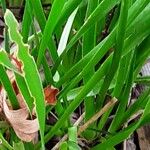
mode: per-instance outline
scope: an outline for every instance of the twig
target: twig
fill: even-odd
[[[84,119],[85,113],[85,111],[78,119],[74,124],[74,126],[78,126],[82,121]]]
[[[117,99],[116,98],[112,98],[103,108],[90,119],[83,125],[81,126],[80,127],[78,131],[78,135],[82,134],[80,133],[84,131],[88,128],[88,126],[94,122],[103,114],[107,111],[109,110],[107,109],[110,109],[117,101]]]
[[[127,127],[129,122],[136,119],[138,117],[143,113],[143,110],[139,110],[136,114],[132,115],[126,123],[125,122],[124,128],[126,128]],[[125,141],[123,143],[123,150],[127,150],[127,139],[125,139]],[[128,139],[130,139],[129,136]]]
[[[131,116],[127,122],[128,123],[133,120],[140,116],[143,112],[143,110],[139,110],[138,112]]]

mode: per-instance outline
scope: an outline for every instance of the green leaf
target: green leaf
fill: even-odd
[[[123,0],[121,3],[121,7],[120,14],[118,22],[116,38],[116,44],[114,48],[115,48],[113,55],[113,57],[111,65],[105,77],[104,81],[100,90],[100,101],[97,102],[97,109],[101,108],[103,104],[106,94],[111,82],[115,75],[117,71],[119,64],[119,63],[121,59],[124,45],[126,29],[127,24],[128,12],[128,0]],[[115,94],[114,96],[116,96]]]
[[[39,124],[40,130],[41,139],[42,143],[42,147],[44,150],[44,137],[45,119],[45,103],[43,90],[42,85],[39,74],[37,68],[36,64],[33,58],[29,53],[29,50],[27,45],[23,43],[22,38],[20,34],[17,29],[18,29],[18,25],[19,26],[15,18],[12,13],[8,10],[7,10],[4,17],[5,19],[5,21],[9,29],[9,34],[11,38],[11,40],[15,42],[16,43],[18,48],[17,52],[17,56],[20,61],[21,61],[23,65],[22,69],[22,73],[24,77],[30,91],[32,96],[33,96],[35,104],[36,112]]]
[[[13,146],[14,150],[25,150],[23,142],[19,141],[21,142],[15,143],[14,141]]]
[[[27,104],[28,109],[31,115],[32,113],[32,112],[34,104],[33,105],[34,100],[33,97],[32,97],[29,89],[24,78],[20,75],[16,73],[15,74],[16,80],[18,87],[21,92],[26,104]]]
[[[6,54],[6,50],[5,52],[2,48],[0,51],[0,64],[1,64],[9,69],[11,69],[16,72],[19,73],[19,72],[16,67],[12,64],[9,58],[7,52]]]
[[[40,66],[43,56],[43,54],[44,54],[47,47],[47,43],[49,42],[52,37],[51,38],[54,29],[59,18],[63,7],[66,1],[67,0],[55,0],[52,6],[47,22],[45,26],[42,39],[39,50],[37,61],[37,66]],[[53,60],[55,61],[57,59],[57,55],[58,56],[56,51],[52,51],[51,54],[53,54]],[[48,33],[50,34],[47,34]]]
[[[63,142],[63,144],[62,142],[59,148],[61,150],[68,150],[68,143],[67,142]]]
[[[55,29],[60,28],[68,18],[71,14],[79,5],[82,1],[83,0],[69,0],[68,2],[67,0],[62,10],[61,15],[55,27]]]
[[[87,18],[85,23],[84,24],[80,29],[69,43],[67,47],[67,49],[68,49],[73,46],[73,45],[82,35],[84,33],[92,26],[90,25],[93,25],[99,20],[103,18],[118,2],[119,4],[119,0],[114,0],[108,1],[110,0],[105,0],[101,2],[96,8],[91,15]],[[101,17],[99,17],[99,14],[101,14]]]
[[[74,141],[68,141],[68,146],[69,150],[81,150],[81,148],[77,145],[79,144],[72,142]]]
[[[26,43],[27,43],[30,30],[30,26],[32,21],[32,17],[30,16],[32,16],[32,12],[30,8],[29,1],[26,1],[25,6],[23,17],[22,26],[22,30],[23,42]]]
[[[75,17],[78,10],[78,8],[76,8],[73,13],[72,13],[68,19],[63,31],[60,39],[57,52],[58,52],[58,56],[60,56],[66,47],[69,36],[73,22]]]
[[[7,141],[3,136],[1,132],[0,133],[0,139],[2,143],[1,145],[2,145],[9,150],[13,150],[13,148]]]
[[[68,140],[73,142],[76,143],[77,143],[77,127],[75,125],[74,127],[70,127],[68,130],[68,134],[69,138]]]
[[[12,84],[9,79],[9,78],[6,73],[6,71],[2,65],[0,63],[0,74],[1,72],[0,80],[7,93],[9,100],[13,108],[15,109],[19,108],[19,104],[14,90],[12,86]]]

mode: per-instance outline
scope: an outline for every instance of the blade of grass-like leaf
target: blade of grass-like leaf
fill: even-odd
[[[73,22],[75,17],[78,10],[78,9],[77,7],[73,13],[72,13],[68,19],[68,20],[65,26],[62,34],[60,40],[58,47],[57,53],[58,51],[58,56],[60,56],[66,47],[69,36]]]
[[[50,85],[54,85],[54,81],[52,75],[51,70],[48,63],[49,63],[46,58],[46,56],[43,57],[42,65],[45,77],[45,78],[47,85],[50,84]],[[37,34],[35,29],[34,30],[35,38],[36,42],[36,46],[35,50],[34,50],[36,54],[35,54],[37,58],[37,53],[39,48],[40,42],[39,36]],[[35,28],[34,26],[33,24],[33,28]]]
[[[115,39],[114,34],[111,35],[114,35],[107,39],[107,38],[99,45],[94,48],[96,49],[100,47],[99,51],[96,53],[94,55],[92,59],[90,59],[90,61],[84,68],[80,74],[76,76],[77,77],[72,80],[74,81],[70,83],[72,84],[66,85],[66,88],[61,91],[59,95],[61,95],[60,98],[63,94],[64,95],[79,82],[82,78],[83,74],[89,73],[88,72],[88,70],[100,60],[99,57],[102,58],[106,52],[106,50],[108,50],[113,43]],[[149,22],[148,18],[145,17],[146,20],[145,20],[138,22],[138,26],[137,24],[135,24],[133,29],[131,28],[129,28],[129,31],[135,29],[139,31],[140,32],[135,32],[138,34],[132,34],[125,42],[125,44],[123,52],[124,55],[132,49],[141,42],[142,42],[141,39],[146,36],[150,32],[148,26],[149,25],[148,20]],[[138,20],[138,18],[140,19],[143,15],[149,13],[150,10],[146,8],[144,9],[147,11],[142,12],[140,16],[136,19]],[[140,27],[142,24],[144,28],[145,29],[140,30]],[[147,22],[146,26],[143,25],[144,21],[145,22]],[[80,69],[81,66],[80,65],[78,69]],[[93,55],[93,51],[89,53],[92,53]],[[66,79],[68,79],[69,75]],[[71,72],[72,74],[74,73],[72,72]],[[66,73],[65,77],[67,75]],[[73,71],[72,69],[71,71]],[[77,65],[76,66],[77,68]],[[75,68],[74,69],[75,71]]]
[[[68,18],[71,14],[78,6],[81,2],[83,0],[69,0],[68,2],[67,0],[62,10],[61,15],[55,27],[55,29],[60,28],[63,24],[65,21],[65,20],[69,19]]]
[[[33,96],[35,103],[36,112],[39,124],[40,130],[41,139],[42,143],[42,148],[45,149],[44,144],[44,137],[45,119],[45,103],[43,90],[42,86],[38,72],[34,59],[29,54],[28,46],[23,43],[22,38],[20,34],[17,29],[18,28],[18,24],[15,18],[12,13],[8,10],[7,10],[5,15],[4,18],[6,23],[9,28],[9,34],[12,40],[17,43],[18,49],[17,53],[18,59],[22,61],[23,65],[22,72],[23,70],[23,75],[30,91],[32,96]]]
[[[126,28],[127,23],[128,11],[128,2],[130,1],[126,0],[123,0],[121,3],[121,10],[119,19],[117,32],[116,39],[116,44],[114,52],[113,57],[112,63],[107,74],[106,75],[102,86],[100,92],[100,101],[97,102],[97,107],[98,105],[97,109],[101,108],[103,104],[104,99],[108,88],[118,68],[120,60],[121,60],[122,52],[124,44]]]
[[[112,133],[113,133],[119,128],[120,124],[121,120],[122,122],[122,117],[125,111],[127,104],[128,106],[128,101],[131,90],[133,83],[133,76],[135,61],[135,55],[134,50],[131,56],[132,61],[131,62],[129,67],[128,76],[126,82],[126,84],[124,90],[121,94],[119,98],[120,98],[120,103],[117,109],[115,117],[112,122],[109,128],[109,132]]]
[[[0,133],[0,138],[2,142],[2,146],[3,145],[9,150],[13,150],[13,147],[6,141],[8,140],[5,140],[1,132]]]
[[[40,27],[43,33],[44,31],[44,30],[46,22],[46,18],[43,11],[42,7],[41,2],[40,0],[36,0],[36,4],[34,1],[30,0],[30,7],[33,8],[34,12],[35,15]],[[53,60],[54,61],[57,56],[55,44],[51,36],[50,37],[50,41],[47,43],[49,55],[50,53]],[[51,75],[51,71],[48,67],[47,60],[46,62],[45,57],[43,62],[42,60],[42,63],[45,75],[46,80],[52,84],[54,83],[53,78],[50,78],[52,77],[47,75]]]
[[[131,29],[133,26],[133,30],[131,31],[132,30],[127,30],[127,33],[125,33],[130,35],[127,40],[127,43],[133,45],[140,39],[137,38],[134,42],[130,41],[133,40],[135,35],[139,36],[140,37],[138,38],[143,37],[142,41],[140,43],[148,36],[149,36],[149,33],[150,31],[148,27],[150,22],[149,20],[149,16],[145,16],[145,18],[144,18],[146,23],[142,22],[140,25],[140,21],[143,17],[145,13],[146,15],[150,10],[150,2],[144,9],[138,16],[139,17],[135,17],[137,18],[130,24],[129,28]],[[124,52],[126,55],[129,51],[127,50],[125,50]],[[145,32],[144,29],[147,28],[147,29]],[[133,49],[136,47],[132,46]],[[135,29],[135,27],[136,23],[137,25]],[[142,25],[142,29],[141,27]]]
[[[113,92],[112,95],[114,98],[114,94],[120,101],[120,97],[119,97],[121,94],[122,90],[124,87],[125,81],[127,77],[127,73],[125,73],[129,71],[126,71],[130,69],[129,68],[131,60],[132,52],[130,52],[130,53],[126,55],[121,59],[120,66],[118,70],[118,74],[119,73],[116,79],[116,84]],[[111,109],[103,115],[100,121],[99,122],[98,126],[99,130],[102,130],[111,112],[113,108]]]
[[[60,56],[62,52],[63,52],[66,47],[69,36],[73,22],[75,17],[78,10],[78,6],[70,16],[68,19],[63,31],[62,36],[61,34],[60,42],[59,43],[57,53],[58,51],[58,56]],[[61,72],[60,76],[62,74]]]
[[[150,54],[150,49],[149,45],[150,41],[150,36],[148,36],[139,46],[137,49],[136,60],[136,64],[135,65],[136,69],[134,75],[134,79],[140,71],[141,68],[144,64],[147,58]]]
[[[67,93],[67,99],[68,101],[72,100],[78,95],[80,91],[83,87],[84,86],[80,86],[71,90]],[[87,97],[91,97],[96,96],[99,92],[99,90],[102,84],[103,80],[103,79],[98,82],[97,83],[93,88],[93,90],[89,93],[87,93],[89,94],[85,96]],[[109,88],[109,90],[113,89],[115,85],[113,82],[112,82]]]
[[[129,135],[137,128],[138,122],[133,124],[132,124],[122,131],[119,132],[115,135],[106,140],[102,143],[100,144],[98,144],[94,147],[90,149],[92,150],[96,150],[101,149],[106,150],[113,147],[114,146],[118,144],[124,140],[124,139],[128,138]]]
[[[1,0],[0,2],[2,6],[3,12],[4,14],[6,10],[6,4],[5,0]]]
[[[49,84],[53,85],[54,83],[50,68],[47,59],[46,61],[46,56],[43,57],[42,65],[45,77],[45,78],[47,85]],[[36,30],[33,24],[32,23],[33,31],[35,36],[35,40],[36,46],[34,50],[31,52],[35,54],[35,57],[37,57],[37,53],[39,48],[40,42],[39,36],[37,35]]]
[[[0,63],[0,71],[1,75],[0,76],[0,80],[7,93],[9,100],[13,108],[15,109],[19,108],[19,104],[16,96],[11,83],[6,73],[6,71],[2,65]]]
[[[75,17],[78,10],[78,8],[76,8],[73,13],[72,13],[68,19],[68,20],[65,26],[62,34],[60,40],[58,47],[57,53],[58,51],[58,56],[61,54],[66,47],[69,36],[69,34],[71,30],[72,25]],[[66,103],[66,107],[68,105],[66,100],[65,99],[64,97],[64,102]]]
[[[67,93],[67,100],[69,101],[74,99],[79,93],[83,87],[84,86],[80,86],[80,87],[75,88],[71,90]],[[102,85],[103,79],[98,82],[97,83],[93,88],[93,90],[89,93],[87,93],[89,94],[85,96],[87,97],[91,97],[96,96],[99,92],[99,90]],[[114,88],[115,84],[114,86],[114,83],[112,83],[109,88],[110,89]]]
[[[23,17],[22,26],[22,30],[23,42],[26,43],[27,43],[28,39],[29,31],[30,33],[30,28],[32,20],[31,15],[32,17],[32,12],[30,8],[29,10],[30,4],[29,6],[29,1],[26,1],[25,6]]]
[[[40,0],[34,0],[36,1],[34,1],[30,0],[25,2],[28,3],[29,1],[30,5],[31,6],[27,6],[30,7],[30,12],[33,8],[33,10],[38,21],[40,26],[41,30],[44,31],[44,29],[46,22],[46,18],[43,10],[42,5]]]
[[[71,103],[71,104],[68,108],[67,110],[62,117],[56,124],[52,129],[51,132],[48,133],[46,137],[47,140],[49,136],[50,137],[54,136],[52,135],[51,135],[56,129],[60,127],[61,123],[64,122],[66,116],[70,114],[69,112],[72,112],[74,110],[73,107],[76,108],[77,106],[78,105],[74,103],[77,103],[75,102],[77,99],[77,102],[82,101],[78,99],[79,97],[82,99],[82,97],[80,97],[82,95],[84,98],[83,94],[84,96],[85,92],[84,95],[82,92],[87,88],[85,85],[85,89],[84,87],[79,94],[75,99],[73,103]],[[92,85],[94,81],[92,79],[92,83],[91,83]],[[93,79],[95,77],[95,76],[92,78]],[[88,83],[90,83],[89,81]],[[79,106],[79,103],[78,104]]]
[[[65,86],[63,90],[62,88],[62,91],[58,94],[58,98],[60,99],[68,93],[68,91],[70,91],[80,80],[81,82],[82,76],[83,74],[84,76],[84,72],[85,70],[85,75],[87,73],[86,70],[87,69],[84,70],[72,80],[72,81]],[[105,69],[109,67],[108,63],[109,65],[110,58],[106,61],[108,62],[104,65],[104,69],[102,66],[102,71],[101,69],[103,76],[102,75],[100,79],[102,79],[104,75],[105,75],[107,71],[106,70],[108,69]]]
[[[88,71],[91,70],[92,67],[98,63],[107,51],[113,44],[114,40],[115,42],[115,38],[114,34],[111,35],[114,35],[109,37],[108,36],[109,40],[107,38],[104,40],[99,44],[91,51],[87,54],[88,55],[84,57],[86,58],[83,58],[84,63],[82,63],[86,66],[83,68],[81,68],[81,64],[82,64],[81,62],[82,60],[78,63],[68,72],[69,74],[68,76],[67,72],[64,77],[65,78],[60,79],[60,81],[58,82],[58,86],[62,81],[64,82],[67,78],[71,76],[74,77],[75,73],[79,70],[79,71],[82,70],[74,79],[74,81],[68,86],[67,87],[68,90],[71,86],[71,88],[78,82],[82,79],[82,76],[90,72]],[[78,70],[77,68],[78,66]],[[87,59],[89,60],[86,60]]]
[[[140,119],[138,127],[142,126],[141,125],[145,120],[145,118],[146,120],[148,115],[149,117],[150,111],[150,97],[149,95],[149,100],[148,100],[146,105],[144,109],[144,111]]]
[[[42,31],[43,33],[44,31],[46,22],[46,18],[44,12],[42,8],[42,5],[40,0],[36,0],[36,2],[31,0],[30,1],[30,7],[31,11],[33,8],[34,12],[34,13],[41,29]],[[56,49],[54,42],[51,36],[50,35],[50,40],[47,44],[48,49],[50,54],[51,54],[53,61],[54,61],[57,56]]]
[[[29,91],[29,88],[27,87],[25,79],[20,75],[16,73],[15,72],[15,76],[18,87],[21,92],[26,104],[27,104],[28,109],[30,113],[31,114],[32,114],[33,106],[33,104],[34,100]]]
[[[95,47],[96,43],[96,28],[97,26],[96,25],[92,27],[84,34],[83,39],[83,43],[82,52],[83,56],[84,56]],[[85,98],[84,104],[85,108],[85,121],[89,120],[95,113],[95,109],[94,98],[90,97],[89,98]],[[86,18],[84,19],[87,19],[95,9],[97,7],[98,3],[98,1],[89,0],[88,3],[86,15]],[[89,80],[94,73],[95,71],[94,67],[92,67],[87,76],[86,73],[83,79],[84,84]],[[86,131],[83,133],[88,139],[93,138],[94,134],[95,135],[93,131]],[[92,128],[96,125],[92,124],[89,128],[92,127]]]
[[[86,96],[86,91],[87,93],[90,91],[87,92],[86,90],[87,86],[86,88],[83,88],[80,92],[79,94],[71,104],[63,115],[62,117],[56,124],[52,129],[47,135],[46,138],[47,140],[55,134],[54,132],[59,128],[60,128],[63,123],[66,119],[69,114],[77,107],[77,105],[79,105],[78,101],[83,101],[78,99],[81,98],[81,99],[84,98],[85,94]],[[135,40],[137,42],[133,42],[133,44],[132,43],[130,48],[130,45],[126,44],[125,49],[131,50],[133,46],[134,48],[136,44],[137,46],[141,41],[141,37],[143,36],[145,37],[144,33],[143,35],[140,36],[140,38],[138,37],[140,39],[136,40],[138,39]],[[147,11],[145,11],[141,14],[144,15],[145,15],[149,13],[148,9]],[[135,38],[137,36],[133,35],[135,36],[132,36],[132,41],[134,41]],[[92,85],[91,88],[92,88],[93,85],[92,84],[95,84],[96,82],[95,80],[95,83],[93,83],[93,80],[92,81],[92,83],[88,82],[89,83]],[[142,30],[148,29],[149,29],[148,26],[143,26],[146,28]],[[148,34],[148,31],[147,30],[144,32]],[[137,35],[138,35],[142,34],[139,32]],[[146,20],[147,22],[148,20],[148,18],[146,18]],[[144,23],[145,21],[145,20],[142,19],[141,21],[143,20]],[[129,42],[130,39],[128,39],[127,42]],[[74,101],[77,101],[78,104],[75,104],[77,103]],[[140,23],[139,21],[139,25],[141,25]],[[126,50],[124,53],[126,54]],[[95,75],[94,77],[91,79],[95,78]],[[99,79],[101,77],[100,75]],[[144,31],[141,31],[141,33],[142,32]],[[91,89],[87,89],[89,90]],[[148,23],[149,25],[149,22]],[[81,96],[83,97],[80,97]]]
[[[141,12],[142,12],[143,9],[148,5],[149,1],[150,0],[144,0],[146,1],[140,0],[136,0],[132,6],[130,7],[129,12],[129,13],[133,15],[129,18],[129,22],[132,22],[130,21],[134,20],[134,17],[135,19],[137,15]]]
[[[60,78],[60,79],[56,84],[57,87],[59,87],[65,82],[74,77],[77,73],[81,71],[83,67],[87,65],[87,64],[90,60],[91,57],[95,54],[98,49],[103,43],[102,42],[100,46],[100,44],[98,45],[91,51],[86,55],[77,63],[66,73],[65,74],[64,76]],[[52,70],[52,73],[54,73],[54,70]]]
[[[127,110],[122,117],[122,123],[126,122],[133,114],[140,110],[145,108],[146,104],[147,103],[149,99],[150,89],[145,90],[143,93],[142,93],[134,104],[129,108]]]
[[[47,84],[48,86],[48,84],[53,85],[54,83],[53,79],[50,68],[49,67],[48,63],[44,55],[43,59],[42,64],[45,76],[45,77]]]
[[[130,63],[131,61],[131,55],[132,53],[130,52],[122,58],[120,62],[120,65],[118,70],[118,74],[116,80],[116,85],[115,87],[112,95],[116,95],[114,96],[118,98],[119,97],[122,90],[124,84],[127,77],[127,73],[125,72],[128,72]]]
[[[47,44],[50,40],[51,37],[52,39],[52,34],[57,22],[59,18],[63,7],[66,1],[67,0],[55,0],[52,6],[47,22],[45,26],[42,39],[39,50],[37,61],[37,66],[40,66],[43,56],[44,53],[47,46]],[[58,52],[54,51],[50,53],[53,54],[53,60],[55,61],[57,58],[57,53]],[[49,33],[48,35],[46,34]]]

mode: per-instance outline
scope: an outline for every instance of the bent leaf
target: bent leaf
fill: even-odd
[[[29,115],[27,108],[28,107],[24,107],[20,109],[16,110],[12,110],[9,108],[7,103],[6,102],[6,92],[2,89],[1,93],[0,94],[0,98],[1,108],[2,108],[5,115],[7,119],[13,128],[15,132],[20,139],[24,141],[29,142],[32,140],[33,140],[37,137],[37,133],[39,128],[38,124],[38,120],[37,119],[31,120],[26,119],[28,118],[28,113]],[[23,101],[22,97],[18,98],[18,100],[23,102]]]

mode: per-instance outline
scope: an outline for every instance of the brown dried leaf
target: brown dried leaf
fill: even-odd
[[[45,88],[44,89],[45,99],[47,104],[54,105],[55,105],[57,101],[56,98],[57,95],[59,91],[58,89],[53,87],[49,85]]]
[[[16,110],[11,110],[8,106],[6,102],[6,93],[2,88],[0,95],[1,108],[2,108],[5,115],[7,119],[13,128],[16,134],[20,139],[24,141],[29,142],[35,139],[36,137],[37,139],[37,133],[39,128],[38,124],[38,120],[37,119],[31,120],[28,119],[28,117],[29,113],[27,107],[24,107],[20,109]],[[19,99],[23,101],[23,98],[21,97],[17,98]]]

